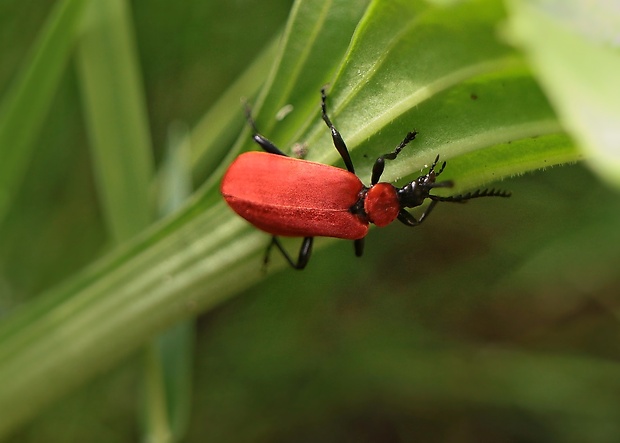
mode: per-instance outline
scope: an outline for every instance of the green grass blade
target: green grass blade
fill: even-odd
[[[12,200],[24,178],[28,163],[36,146],[35,142],[42,124],[49,110],[56,90],[72,51],[85,0],[61,0],[56,4],[24,64],[0,105],[0,224],[10,209]]]
[[[153,167],[152,150],[146,108],[128,6],[124,0],[112,0],[104,2],[92,2],[87,11],[77,55],[78,71],[84,106],[92,146],[93,162],[104,213],[112,238],[116,241],[123,241],[142,231],[153,219],[152,200],[149,192],[153,177]]]
[[[144,440],[163,443],[181,441],[185,435],[191,409],[195,335],[196,331],[195,321],[187,320],[179,323],[156,338],[145,350],[143,419],[144,423]],[[160,213],[162,217],[170,214],[179,209],[191,193],[190,142],[189,132],[183,124],[173,124],[169,130],[168,152],[163,167],[160,203]]]

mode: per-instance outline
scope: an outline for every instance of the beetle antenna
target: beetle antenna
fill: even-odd
[[[442,164],[442,165],[438,172],[436,172],[436,177],[438,177],[444,170],[446,166],[446,162],[445,160]]]
[[[429,169],[429,173],[434,172],[436,167],[439,162],[439,155],[437,155],[430,167]],[[444,161],[441,166],[439,170],[435,174],[436,177],[440,175],[444,170],[446,166],[446,162]],[[411,140],[413,140],[417,134],[417,131],[416,133],[415,129],[413,133],[409,133],[407,137],[412,136]],[[402,147],[399,146],[400,149],[397,148],[398,153]]]
[[[511,196],[511,192],[502,190],[498,190],[494,189],[487,189],[481,190],[479,189],[475,191],[457,195],[453,196],[443,197],[442,196],[430,195],[429,198],[434,201],[464,203],[469,200],[477,198],[486,197],[502,197],[506,198]]]

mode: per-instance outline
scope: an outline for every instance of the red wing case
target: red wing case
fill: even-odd
[[[231,164],[222,181],[221,192],[229,206],[238,214],[258,228],[273,235],[307,237],[321,236],[348,239],[361,239],[367,234],[368,224],[350,212],[350,208],[356,203],[363,185],[356,175],[342,169],[318,163],[261,152],[249,152],[241,155]]]

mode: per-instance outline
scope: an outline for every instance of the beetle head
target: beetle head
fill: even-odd
[[[429,194],[433,188],[444,187],[452,187],[454,182],[450,181],[436,182],[437,177],[442,173],[446,165],[445,160],[438,171],[435,170],[439,160],[439,154],[432,164],[427,174],[420,176],[415,180],[398,189],[397,193],[401,207],[413,208],[422,205],[425,199],[429,198],[434,200],[433,195]]]

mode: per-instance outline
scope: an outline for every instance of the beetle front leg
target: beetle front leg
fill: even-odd
[[[292,268],[299,270],[301,270],[305,268],[310,258],[312,250],[313,241],[313,237],[306,237],[304,238],[298,255],[297,262],[294,262],[284,248],[276,236],[272,236],[272,240],[267,248],[263,262],[263,266],[266,268],[268,264],[271,248],[275,245]]]
[[[327,114],[326,107],[326,98],[325,88],[321,88],[321,100],[322,118],[331,131],[333,142],[335,147],[341,156],[343,160],[348,171],[352,173],[355,173],[354,167],[347,147],[340,133],[334,126],[329,118]]]
[[[399,221],[408,226],[412,227],[420,225],[428,216],[436,205],[438,201],[431,201],[431,202],[424,212],[422,213],[418,219],[417,219],[410,213],[404,209],[401,209],[397,217]]]
[[[397,146],[393,152],[380,156],[375,162],[372,172],[371,180],[371,184],[374,185],[378,183],[383,172],[385,167],[385,160],[392,160],[396,159],[398,155],[405,146],[414,139],[418,133],[414,130],[413,132],[409,132],[405,137],[401,143]]]
[[[253,131],[252,139],[265,151],[272,154],[278,155],[287,156],[285,153],[275,146],[272,142],[262,135],[260,134],[252,117],[251,112],[250,106],[245,102],[245,110],[246,118]]]

